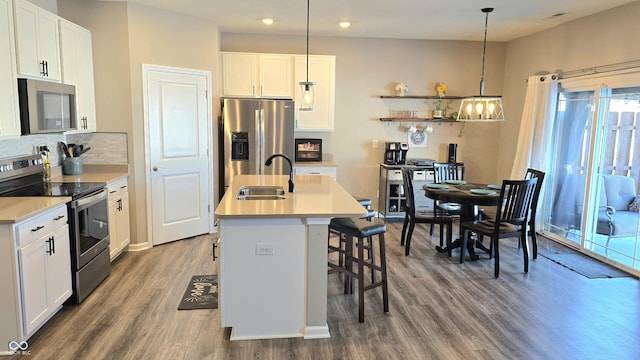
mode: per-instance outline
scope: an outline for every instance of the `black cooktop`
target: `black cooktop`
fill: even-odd
[[[76,199],[100,190],[106,187],[106,183],[102,182],[40,182],[8,192],[2,194],[1,196],[5,197],[50,196],[69,196]]]

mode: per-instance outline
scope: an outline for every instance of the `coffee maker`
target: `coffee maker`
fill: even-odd
[[[406,159],[408,148],[408,143],[392,142],[385,142],[385,156],[384,163],[388,165],[403,165],[406,163]]]

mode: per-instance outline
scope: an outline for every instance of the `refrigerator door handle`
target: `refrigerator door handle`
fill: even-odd
[[[256,159],[257,159],[256,164],[255,174],[262,175],[261,169],[262,169],[263,156],[262,151],[261,127],[261,115],[262,109],[257,109],[254,113],[254,117],[255,125],[254,123],[255,139],[255,149],[257,150]]]
[[[259,165],[261,170],[260,174],[264,174],[265,165],[264,164],[266,160],[267,155],[266,154],[266,149],[265,119],[264,108],[260,108],[260,126],[259,130],[260,138],[260,155],[261,157]]]

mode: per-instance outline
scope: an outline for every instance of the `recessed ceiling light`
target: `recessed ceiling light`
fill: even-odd
[[[351,25],[349,21],[340,21],[339,24],[340,27],[345,29],[350,27],[350,25]]]
[[[273,23],[273,19],[269,18],[263,18],[261,21],[266,25],[272,25]]]

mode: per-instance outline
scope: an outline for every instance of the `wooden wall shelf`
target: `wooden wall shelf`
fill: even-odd
[[[439,122],[437,123],[444,122],[456,122],[456,119],[452,118],[397,118],[387,117],[385,118],[379,118],[380,121],[387,122]]]
[[[380,98],[383,99],[425,99],[438,100],[442,99],[447,100],[459,100],[465,98],[462,96],[446,96],[442,97],[436,96],[425,96],[417,95],[395,96],[389,96],[381,95]]]

